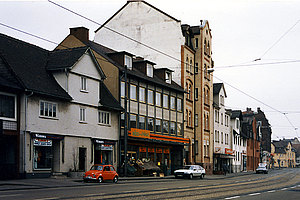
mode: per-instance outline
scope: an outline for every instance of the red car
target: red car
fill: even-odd
[[[115,169],[112,165],[104,165],[96,164],[98,165],[93,165],[89,171],[85,172],[85,174],[83,177],[83,181],[85,182],[92,181],[96,181],[100,183],[106,180],[111,180],[115,183],[117,183],[119,177]]]

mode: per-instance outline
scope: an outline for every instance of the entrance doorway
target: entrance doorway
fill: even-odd
[[[86,148],[81,148],[80,146],[79,151],[79,171],[86,171]]]

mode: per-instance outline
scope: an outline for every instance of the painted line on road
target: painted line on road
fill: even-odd
[[[287,188],[282,188],[281,190],[283,191],[289,189]]]
[[[292,186],[294,187],[289,187],[292,189],[296,188],[296,186]]]
[[[253,194],[249,194],[249,196],[253,196],[261,194],[262,193],[251,193]]]
[[[46,198],[34,199],[37,200],[56,200],[60,198],[61,197],[48,197],[50,198]]]
[[[273,190],[269,191],[266,192],[270,193],[277,192],[275,191],[277,190]]]
[[[20,196],[22,194],[9,194],[5,195],[0,195],[0,198],[7,197]]]
[[[233,199],[240,198],[240,196],[235,196],[231,197],[225,198],[226,200]]]

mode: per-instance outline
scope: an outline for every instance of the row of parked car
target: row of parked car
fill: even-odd
[[[111,180],[115,183],[117,183],[119,179],[119,176],[115,169],[112,165],[93,165],[90,170],[85,173],[83,177],[84,182],[93,181],[102,182],[106,180]],[[174,173],[175,178],[188,178],[192,179],[194,177],[198,177],[202,180],[206,174],[205,170],[202,166],[198,165],[187,165],[182,168],[183,169],[175,170]],[[268,169],[266,164],[262,163],[261,162],[256,170],[256,173],[263,173],[267,174],[268,173]]]

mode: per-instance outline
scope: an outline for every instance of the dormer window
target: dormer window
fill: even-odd
[[[132,70],[132,57],[131,57],[127,55],[125,55],[125,56],[124,60],[125,58],[124,65],[128,67],[126,68]]]
[[[149,64],[147,64],[147,76],[152,77],[153,77],[153,65]]]
[[[166,83],[172,84],[171,83],[171,73],[170,72],[166,72]]]

